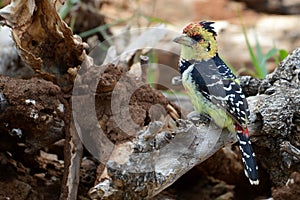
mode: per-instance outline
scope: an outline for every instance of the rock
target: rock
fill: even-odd
[[[300,139],[298,132],[300,126],[299,121],[299,107],[300,103],[299,99],[300,95],[299,84],[299,65],[300,49],[296,49],[293,53],[288,56],[278,67],[274,72],[270,74],[262,81],[263,89],[259,89],[259,94],[248,99],[248,102],[252,102],[254,98],[258,99],[255,108],[251,109],[253,111],[250,116],[250,123],[261,121],[259,130],[252,132],[253,147],[257,156],[257,160],[270,175],[270,180],[274,186],[280,186],[284,185],[292,173],[299,170],[300,165],[292,150],[299,148]],[[282,148],[284,146],[293,148],[290,152]],[[286,146],[287,142],[292,145]],[[265,180],[261,179],[263,184]]]

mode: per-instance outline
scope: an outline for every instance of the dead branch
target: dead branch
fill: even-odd
[[[33,69],[35,73],[44,79],[49,80],[59,85],[66,92],[72,90],[72,82],[77,68],[85,58],[84,45],[78,36],[74,36],[71,30],[58,14],[55,7],[56,1],[49,0],[45,1],[39,1],[29,0],[27,1],[13,1],[7,6],[0,10],[1,24],[9,26],[12,30],[12,38],[14,39],[16,46],[23,61]]]
[[[16,44],[16,46],[23,61],[31,67],[37,76],[43,79],[48,80],[60,86],[60,88],[65,94],[71,92],[73,85],[73,80],[77,73],[78,67],[86,57],[84,49],[85,44],[81,42],[81,38],[74,36],[71,30],[58,14],[56,10],[56,1],[39,1],[30,0],[26,1],[13,1],[7,6],[0,10],[1,23],[9,26],[12,30],[12,36]],[[62,199],[75,198],[71,195],[76,195],[77,188],[78,182],[80,162],[82,150],[81,145],[76,139],[76,135],[70,135],[76,132],[69,129],[71,117],[70,112],[64,113],[64,120],[61,128],[52,130],[47,117],[42,119],[47,122],[37,121],[38,117],[45,111],[41,109],[32,108],[32,114],[35,121],[31,127],[27,127],[26,138],[32,134],[35,141],[35,150],[45,147],[61,138],[65,132],[66,137],[65,148],[65,167],[64,182],[62,188]],[[52,113],[57,111],[57,108],[53,108],[47,104],[42,104],[50,108],[46,108],[46,113],[50,112],[50,118]],[[21,115],[20,119],[24,120],[28,118],[26,115]],[[11,107],[17,112],[20,112],[20,108]],[[69,105],[65,104],[65,110],[69,111]],[[6,96],[11,103],[11,96]],[[34,100],[39,99],[38,94]],[[30,144],[31,139],[25,143]],[[17,88],[10,88],[14,91]],[[32,100],[29,96],[27,100]]]

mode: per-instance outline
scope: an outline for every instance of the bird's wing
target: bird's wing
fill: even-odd
[[[248,119],[249,114],[250,114],[247,101],[242,89],[238,83],[234,80],[235,76],[232,78],[224,76],[224,71],[223,73],[219,71],[220,67],[216,65],[212,60],[203,62],[194,63],[194,68],[191,74],[194,81],[195,81],[196,87],[206,98],[219,107],[223,109],[239,124],[243,127],[246,127]]]
[[[216,56],[209,62],[213,61],[218,70],[219,73],[223,78],[228,79],[236,79],[236,77],[229,68],[219,56],[218,55]]]

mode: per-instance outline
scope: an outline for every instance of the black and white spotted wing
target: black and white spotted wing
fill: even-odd
[[[210,59],[212,60],[197,62],[192,62],[194,68],[191,74],[192,78],[195,82],[197,88],[205,97],[216,105],[223,109],[239,124],[243,127],[246,127],[247,122],[247,118],[250,113],[248,108],[248,104],[244,95],[242,89],[238,83],[234,81],[236,77],[226,65],[218,60],[217,65],[214,59]]]
[[[225,79],[236,79],[236,77],[232,72],[227,66],[224,62],[218,55],[218,54],[212,59],[214,63],[217,68],[220,75]]]

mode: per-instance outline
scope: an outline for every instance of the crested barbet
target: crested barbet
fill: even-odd
[[[247,126],[250,113],[248,106],[247,100],[244,94],[237,78],[231,71],[218,54],[216,37],[217,35],[212,26],[213,22],[203,21],[199,23],[191,23],[183,29],[183,34],[173,40],[181,45],[181,51],[179,64],[179,68],[183,85],[191,99],[196,110],[205,115],[209,115],[215,124],[221,128],[227,128],[229,131],[237,134],[240,149],[242,153],[242,159],[244,166],[245,175],[249,178],[250,183],[255,185],[259,184],[258,173],[258,169],[253,150],[249,138],[249,134]]]

